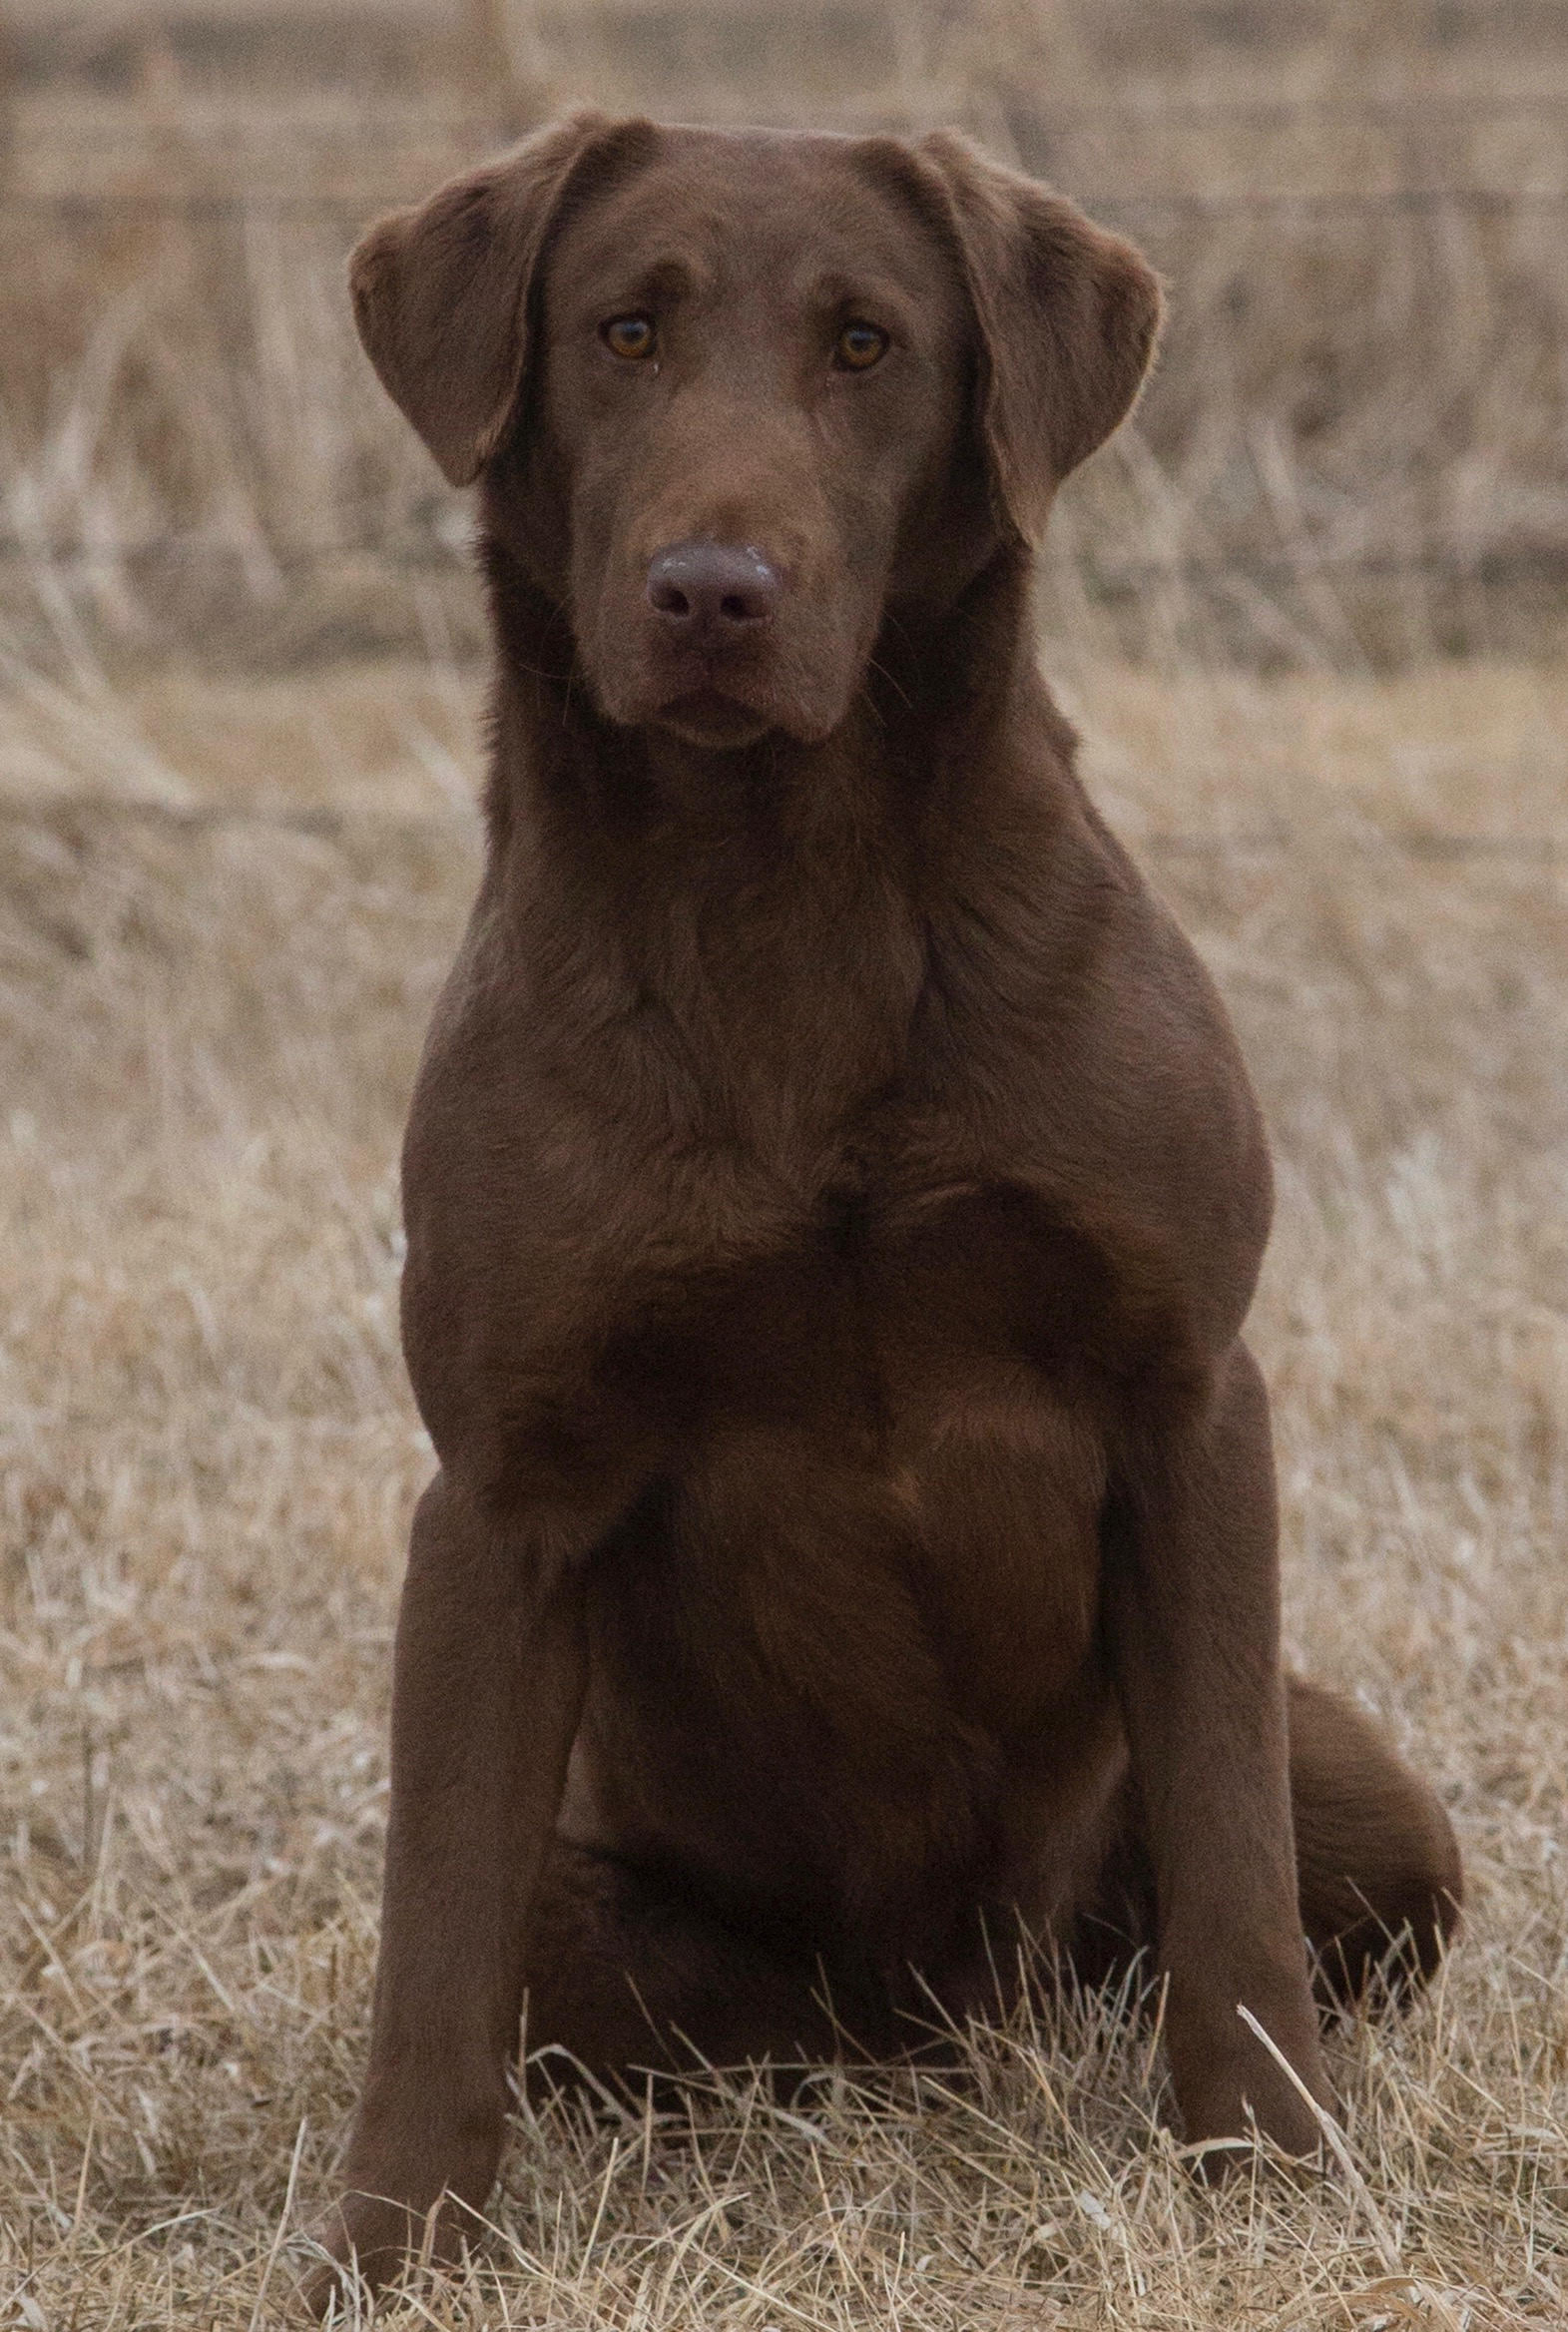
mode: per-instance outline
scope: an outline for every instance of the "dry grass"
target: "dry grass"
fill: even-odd
[[[1051,2031],[978,2035],[960,2078],[822,2083],[783,2114],[741,2076],[696,2084],[685,2112],[653,2121],[563,2106],[519,2124],[493,2226],[460,2281],[416,2281],[390,2322],[461,2327],[897,2327],[897,2332],[1561,2325],[1568,2317],[1568,1240],[1565,1236],[1568,670],[1452,666],[1389,684],[1153,676],[1079,661],[1069,673],[1097,788],[1196,933],[1227,987],[1277,1130],[1283,1207],[1255,1332],[1278,1397],[1293,1653],[1371,1702],[1452,1803],[1474,1882],[1468,1931],[1436,1994],[1399,2025],[1340,2032],[1331,2058],[1360,2187],[1258,2177],[1216,2199],[1192,2189],[1159,2125],[1162,2073],[1147,2031],[1095,2001]],[[296,2258],[287,2193],[320,2194],[364,2049],[381,1820],[388,1635],[409,1503],[429,1464],[394,1349],[395,1145],[420,1027],[474,876],[468,684],[432,664],[325,671],[302,683],[213,683],[174,671],[94,701],[15,684],[0,711],[5,1334],[0,1720],[0,2320],[46,2332],[251,2331],[281,2316]],[[118,817],[80,807],[84,793],[163,809]]]
[[[163,36],[155,18],[118,19],[115,73],[61,72],[19,94],[0,210],[0,626],[59,669],[92,645],[125,657],[174,642],[280,669],[310,646],[418,649],[432,620],[466,620],[449,571],[462,516],[359,359],[341,291],[341,259],[355,231],[389,202],[417,197],[512,130],[574,96],[681,117],[905,127],[957,121],[1136,234],[1171,281],[1174,317],[1163,367],[1138,421],[1065,505],[1052,556],[1056,613],[1109,649],[1179,658],[1213,646],[1272,666],[1356,668],[1450,647],[1516,652],[1556,633],[1568,513],[1568,23],[1559,7],[1300,0],[1223,9],[1167,0],[493,0],[488,59],[460,51],[458,9],[433,20],[361,7],[334,49],[330,17],[290,15],[269,43],[224,47],[221,0],[210,24]],[[393,565],[336,555],[342,542],[384,545]]]
[[[1282,1215],[1255,1329],[1277,1395],[1293,1654],[1370,1701],[1453,1804],[1474,1883],[1465,1941],[1436,1992],[1402,2023],[1333,2040],[1354,2178],[1311,2188],[1262,2174],[1218,2198],[1194,2191],[1161,2130],[1161,2069],[1147,2029],[1093,2001],[1049,2031],[977,2035],[960,2078],[822,2083],[783,2115],[743,2077],[694,2084],[686,2112],[654,2121],[562,2105],[520,2122],[492,2227],[459,2283],[413,2282],[398,2325],[942,2332],[1561,2326],[1568,2318],[1568,666],[1503,661],[1561,626],[1560,589],[1497,580],[1496,562],[1560,557],[1568,525],[1568,299],[1561,9],[1532,0],[1148,7],[1143,0],[604,0],[509,8],[510,95],[411,9],[346,35],[306,8],[261,49],[213,23],[166,38],[129,13],[20,92],[0,196],[0,2321],[42,2332],[252,2332],[281,2316],[298,2256],[292,2195],[319,2196],[362,2058],[375,1929],[389,1632],[409,1504],[430,1464],[395,1352],[396,1142],[420,1031],[473,881],[474,592],[449,561],[464,524],[353,349],[338,273],[354,225],[454,168],[498,126],[571,94],[712,118],[968,124],[1137,230],[1175,283],[1173,341],[1138,427],[1063,500],[1044,610],[1099,793],[1200,939],[1230,995],[1278,1136]],[[1432,185],[1490,186],[1523,200],[1368,211],[1363,197]],[[63,218],[36,201],[106,193],[131,206]],[[343,537],[389,544],[394,558],[318,556]],[[1333,199],[1251,210],[1263,186]],[[1425,662],[1457,640],[1490,661]]]

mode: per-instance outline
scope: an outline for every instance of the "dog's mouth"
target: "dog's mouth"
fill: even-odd
[[[661,707],[655,717],[656,723],[684,742],[717,750],[734,750],[757,742],[776,724],[753,707],[710,687],[678,696]]]

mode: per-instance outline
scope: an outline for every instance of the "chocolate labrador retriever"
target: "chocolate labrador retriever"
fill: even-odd
[[[369,231],[351,262],[358,328],[382,381],[453,483],[479,482],[496,662],[486,874],[424,1055],[405,1152],[404,1347],[441,1469],[418,1506],[397,1634],[384,1914],[369,2070],[323,2246],[377,2281],[421,2238],[449,2252],[495,2178],[519,2029],[594,2070],[900,2049],[937,2005],[958,2020],[990,2000],[1012,1922],[1091,1980],[1144,1951],[1162,1983],[1175,2106],[1195,2146],[1261,2129],[1294,2154],[1315,2144],[1315,2116],[1236,2012],[1250,2008],[1315,2100],[1327,2099],[1312,1994],[1354,1995],[1398,1957],[1425,1973],[1457,1916],[1460,1865],[1443,1810],[1351,1707],[1281,1672],[1275,1490],[1266,1392],[1242,1338],[1272,1205],[1265,1135],[1224,1010],[1193,952],[1088,803],[1035,660],[1030,558],[1058,484],[1129,411],[1157,338],[1157,283],[1132,248],[960,140],[718,133],[580,113]]]

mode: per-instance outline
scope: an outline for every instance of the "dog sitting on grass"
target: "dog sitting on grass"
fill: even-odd
[[[960,140],[717,133],[581,113],[370,230],[351,263],[357,322],[382,381],[453,483],[479,483],[495,670],[486,874],[424,1054],[405,1151],[404,1349],[441,1468],[418,1507],[397,1635],[384,1913],[369,2071],[322,2246],[375,2284],[425,2237],[450,2255],[495,2179],[518,2030],[595,2072],[918,2046],[933,2004],[958,2020],[995,1997],[986,1940],[1016,1922],[1089,1982],[1149,1955],[1185,2137],[1198,2147],[1258,2130],[1294,2155],[1313,2149],[1326,2092],[1314,2004],[1431,1968],[1457,1914],[1461,1871],[1440,1804],[1344,1702],[1281,1672],[1276,1508],[1267,1396],[1241,1335],[1270,1222],[1268,1149],[1226,1013],[1195,955],[1088,803],[1035,661],[1030,566],[1056,488],[1129,411],[1154,351],[1161,299],[1137,252]]]

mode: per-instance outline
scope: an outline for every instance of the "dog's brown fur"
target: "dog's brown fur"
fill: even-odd
[[[384,381],[453,481],[479,479],[497,664],[488,871],[424,1057],[406,1148],[405,1351],[442,1469],[418,1508],[398,1633],[384,1919],[369,2071],[325,2245],[381,2277],[443,2193],[480,2207],[495,2174],[524,1992],[529,2040],[599,2068],[907,2046],[932,1996],[959,2018],[992,1992],[986,1948],[1015,1918],[1088,1977],[1148,1947],[1187,2139],[1265,2131],[1294,2152],[1313,2145],[1313,2116],[1236,2015],[1245,2002],[1318,2100],[1326,2097],[1304,1928],[1327,1994],[1358,1992],[1395,1939],[1423,1972],[1455,1919],[1461,1874],[1445,1814],[1358,1715],[1280,1671],[1275,1500],[1266,1392],[1240,1336],[1270,1219],[1266,1142],[1225,1012],[1195,956],[1088,804],[1032,653],[1030,553],[1058,482],[1128,411],[1157,334],[1158,289],[1132,249],[960,142],[717,134],[579,115],[370,232],[352,263],[359,328]],[[649,595],[650,565],[672,546],[730,546],[774,596],[666,621]],[[840,333],[858,320],[887,333],[882,360],[847,370]],[[652,352],[618,355],[603,330],[618,315],[652,322]]]

